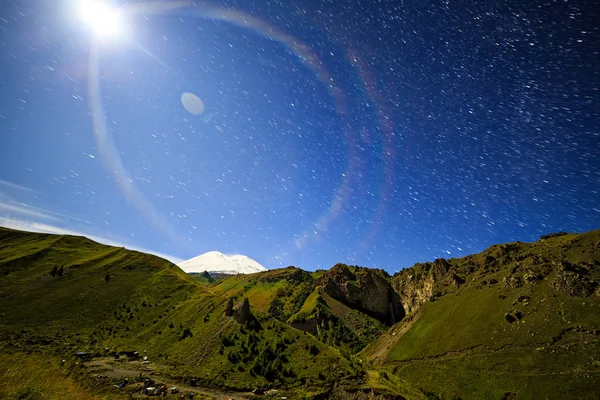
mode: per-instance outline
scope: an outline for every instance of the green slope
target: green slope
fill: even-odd
[[[254,274],[228,277],[212,282],[206,276],[189,276],[173,264],[155,256],[99,244],[85,238],[22,232],[0,228],[0,349],[0,374],[12,389],[0,388],[0,396],[24,395],[72,398],[92,398],[99,392],[103,398],[119,398],[119,391],[101,391],[77,369],[56,369],[57,359],[72,359],[76,350],[108,355],[111,351],[136,350],[145,353],[161,374],[175,382],[196,382],[203,387],[248,390],[257,387],[277,388],[289,398],[367,398],[371,392],[390,398],[534,399],[541,398],[600,399],[600,232],[550,235],[537,242],[496,245],[477,255],[418,264],[390,277],[384,271],[338,264],[328,271],[306,272],[293,267]],[[248,297],[252,316],[245,315],[242,324],[228,314],[230,299],[236,305]],[[23,364],[23,371],[16,373],[11,363]],[[60,389],[54,382],[62,382],[67,389]],[[46,375],[37,365],[48,366]]]
[[[427,301],[413,310],[412,314],[365,350],[364,355],[423,390],[444,398],[513,398],[598,398],[600,394],[600,295],[598,284],[600,280],[600,230],[580,235],[573,234],[551,237],[536,243],[514,243],[494,246],[480,254],[459,259],[448,260],[446,273],[435,265],[418,265],[397,275],[399,292],[407,294],[421,293],[414,288],[426,287],[421,282],[433,282]]]
[[[243,296],[247,297],[255,308],[267,313],[280,320],[284,321],[299,310],[308,296],[314,289],[315,285],[310,273],[306,272],[294,267],[272,270],[249,275],[238,275],[224,278],[215,283],[211,288],[217,293],[227,297],[237,298]]]
[[[200,273],[191,273],[189,274],[196,282],[207,285],[212,283],[216,281],[215,280],[207,271]]]
[[[351,388],[363,384],[363,372],[335,349],[323,344],[313,337],[272,318],[259,307],[251,308],[261,327],[253,329],[225,315],[229,293],[221,296],[218,290],[206,288],[171,263],[154,256],[120,248],[101,245],[85,238],[21,232],[0,228],[0,340],[12,351],[43,354],[60,358],[70,358],[77,350],[106,355],[106,349],[113,351],[138,350],[162,368],[163,373],[183,382],[194,379],[203,386],[249,390],[255,387],[278,387],[293,392],[326,393],[336,382]],[[55,266],[62,274],[50,275]]]
[[[79,400],[85,399],[90,400],[104,400],[114,398],[104,395],[100,395],[87,388],[83,387],[72,369],[63,367],[50,357],[36,354],[13,353],[9,354],[4,350],[0,356],[0,380],[5,383],[0,386],[0,399],[25,399],[29,400],[46,399]]]
[[[222,296],[238,298],[247,296],[253,306],[280,321],[312,334],[324,343],[337,348],[346,353],[356,353],[385,330],[385,325],[378,320],[335,299],[326,293],[320,285],[324,272],[309,273],[294,267],[283,268],[254,274],[231,276],[218,281],[209,289]],[[338,264],[356,271],[360,268]]]

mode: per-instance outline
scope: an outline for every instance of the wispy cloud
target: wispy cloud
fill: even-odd
[[[3,208],[7,211],[26,215],[28,216],[41,218],[49,220],[57,220],[76,221],[89,224],[89,222],[72,216],[42,208],[11,200],[5,201],[0,200],[0,212]]]
[[[13,229],[43,233],[80,236],[84,236],[90,239],[103,244],[131,249],[155,255],[168,260],[176,264],[184,260],[182,259],[168,254],[157,252],[133,245],[126,244],[113,239],[110,239],[98,236],[85,232],[78,231],[44,223],[16,218],[0,217],[0,226],[2,226]]]
[[[8,187],[8,188],[34,193],[39,193],[38,191],[22,185],[17,184],[3,180],[0,180],[0,186]]]
[[[47,212],[44,210],[34,207],[27,206],[21,203],[9,202],[11,203],[0,203],[0,213],[3,212],[10,214],[10,215],[15,214],[24,215],[29,217],[38,218],[46,220],[59,221],[60,219],[56,216],[51,214],[56,214],[54,213]]]

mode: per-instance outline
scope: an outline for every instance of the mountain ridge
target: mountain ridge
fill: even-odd
[[[31,233],[0,229],[0,348],[52,357],[66,357],[77,349],[104,355],[106,349],[127,350],[144,348],[163,376],[181,382],[193,381],[208,387],[246,392],[256,387],[274,387],[289,398],[362,399],[367,392],[386,399],[474,399],[599,398],[600,388],[600,313],[600,230],[577,234],[549,234],[532,243],[516,242],[494,245],[475,255],[416,264],[391,276],[382,270],[338,264],[328,270],[306,271],[292,267],[226,277],[213,281],[210,277],[190,275],[168,261],[147,254],[101,245],[85,238]],[[0,358],[0,377],[9,366],[10,356]],[[105,393],[106,388],[93,388],[92,393]],[[8,381],[25,390],[20,382]]]

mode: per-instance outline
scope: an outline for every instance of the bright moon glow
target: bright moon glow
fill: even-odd
[[[79,12],[82,19],[94,32],[97,36],[102,38],[107,37],[113,37],[118,36],[123,33],[123,24],[121,12],[118,8],[111,7],[100,0],[81,0],[80,5]]]

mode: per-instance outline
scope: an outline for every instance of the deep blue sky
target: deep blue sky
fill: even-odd
[[[543,234],[559,230],[580,231],[600,228],[600,83],[598,10],[589,2],[455,1],[232,1],[199,3],[171,11],[150,1],[123,17],[124,34],[97,42],[91,28],[80,20],[75,1],[0,1],[0,224],[25,229],[76,233],[184,259],[212,250],[248,255],[270,268],[292,265],[307,269],[328,268],[338,261],[394,271],[417,262],[475,253],[497,242],[534,240]],[[192,92],[205,102],[204,115],[189,114],[180,101],[183,92]],[[106,125],[94,134],[94,118]]]

